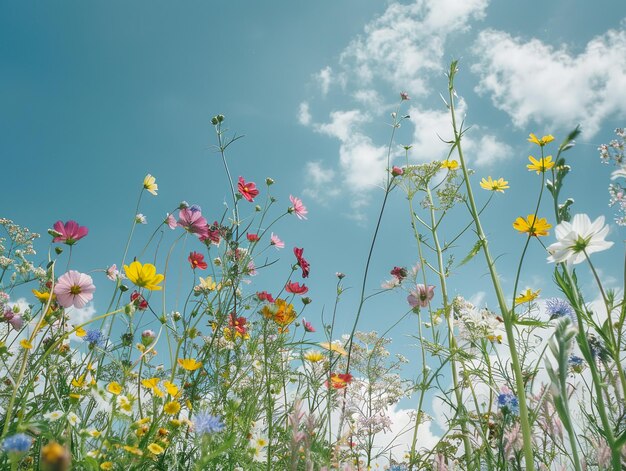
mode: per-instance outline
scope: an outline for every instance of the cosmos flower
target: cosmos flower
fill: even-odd
[[[254,198],[259,195],[259,191],[256,187],[255,183],[251,182],[246,183],[244,179],[240,175],[238,183],[238,190],[242,197],[249,202],[253,202]]]
[[[526,219],[519,217],[514,221],[513,226],[516,230],[522,233],[527,233],[531,236],[539,237],[540,236],[545,236],[549,235],[548,230],[553,226],[549,224],[545,218],[536,218],[534,214],[529,214]]]
[[[194,270],[198,268],[202,270],[206,269],[208,266],[206,262],[204,261],[204,257],[203,255],[199,253],[194,251],[189,254],[188,260],[190,263],[192,269]]]
[[[400,96],[402,101],[409,100],[410,100],[410,98],[407,92],[400,92]]]
[[[274,246],[277,250],[285,247],[285,243],[276,235],[273,233],[271,233],[270,241],[270,245]]]
[[[309,275],[310,265],[307,260],[303,258],[303,253],[304,249],[302,248],[294,247],[293,251],[297,259],[297,265],[301,266],[302,272],[302,277],[306,279]]]
[[[261,312],[265,317],[274,321],[275,323],[284,328],[293,322],[297,316],[297,312],[294,310],[293,305],[286,302],[285,300],[278,298],[274,303],[266,305],[262,308]]]
[[[265,291],[260,291],[262,292],[257,292],[256,295],[259,301],[263,302],[266,301],[270,303],[274,303],[274,299],[271,294]]]
[[[56,294],[58,303],[65,308],[73,306],[77,308],[82,308],[93,298],[93,294],[96,289],[91,276],[71,270],[60,276],[54,288],[54,293]]]
[[[488,176],[487,179],[483,178],[480,183],[481,188],[491,191],[504,193],[504,190],[509,188],[508,181],[505,181],[502,177],[497,180],[493,180],[491,176]]]
[[[343,356],[347,356],[349,354],[348,353],[344,348],[338,341],[335,341],[331,343],[329,342],[323,342],[319,344],[321,347],[331,352],[334,352],[339,354]]]
[[[300,219],[307,219],[306,215],[308,212],[301,199],[290,195],[290,200],[293,206],[288,209],[289,213],[293,213]]]
[[[211,415],[205,412],[198,412],[194,417],[192,421],[194,425],[194,430],[196,434],[201,435],[216,433],[220,432],[224,429],[224,425],[221,421],[220,417]]]
[[[551,135],[546,135],[544,136],[540,139],[537,138],[535,134],[531,133],[529,135],[528,141],[532,143],[534,143],[540,146],[541,147],[545,146],[546,144],[554,140],[554,137]]]
[[[306,294],[308,291],[308,286],[307,288],[305,284],[300,285],[299,282],[288,282],[285,287],[285,290],[289,293],[301,295]]]
[[[249,242],[258,242],[260,239],[258,235],[259,234],[255,234],[249,233],[245,235],[247,236],[246,237]]]
[[[614,243],[604,240],[609,230],[609,225],[604,225],[605,217],[600,215],[596,220],[592,222],[587,214],[575,214],[570,222],[564,221],[556,226],[555,231],[557,242],[550,245],[547,249],[549,253],[548,262],[577,264],[585,260],[587,255],[605,250],[611,247]]]
[[[417,284],[415,290],[411,291],[407,299],[410,306],[414,308],[418,306],[423,307],[427,307],[430,301],[433,299],[435,286],[431,285]]]
[[[53,243],[64,243],[68,245],[74,245],[79,240],[88,235],[88,227],[80,226],[77,222],[70,220],[65,223],[59,220],[53,226],[54,231],[60,235],[53,238]]]
[[[116,264],[112,265],[106,269],[106,275],[108,279],[112,281],[116,281],[121,278],[119,270],[117,268]]]
[[[404,171],[401,167],[393,166],[391,172],[391,174],[393,177],[397,177],[403,175]]]
[[[167,224],[170,229],[175,230],[178,225],[178,224],[175,217],[174,218],[173,214],[168,213],[164,222]]]
[[[193,211],[189,208],[184,208],[179,211],[178,225],[187,231],[198,236],[202,240],[208,237],[209,228],[206,220],[202,215],[200,211]]]
[[[124,268],[127,278],[138,287],[143,287],[151,291],[162,290],[162,286],[158,286],[164,279],[164,275],[156,273],[156,267],[150,263],[142,264],[138,261],[134,261],[128,266],[124,264]]]
[[[316,331],[311,322],[307,321],[303,317],[302,322],[303,326],[306,332],[312,333]]]
[[[143,182],[143,186],[147,191],[156,196],[157,194],[158,186],[156,183],[156,179],[151,174],[147,174]]]

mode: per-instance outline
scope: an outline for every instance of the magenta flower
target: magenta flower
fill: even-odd
[[[166,218],[164,222],[168,225],[169,228],[173,230],[178,226],[177,222],[173,214],[168,213]]]
[[[271,233],[270,241],[270,245],[277,247],[275,248],[277,249],[281,249],[285,247],[285,243],[276,235],[273,233]]]
[[[60,220],[54,224],[53,228],[56,233],[61,234],[53,238],[53,243],[64,243],[71,246],[88,234],[88,227],[80,226],[76,221],[71,220],[64,223]]]
[[[403,175],[404,171],[402,168],[395,166],[393,166],[391,172],[392,176],[396,177],[399,176]]]
[[[254,198],[258,196],[259,192],[254,182],[246,182],[240,175],[238,183],[238,190],[242,197],[249,202],[253,202]]]
[[[200,211],[193,211],[187,207],[179,211],[178,225],[182,227],[189,232],[197,235],[201,239],[208,237],[208,225],[206,219],[202,215]]]
[[[56,294],[58,303],[65,308],[72,306],[79,308],[84,307],[93,297],[93,293],[95,289],[91,276],[71,270],[60,276],[54,288],[54,293]]]
[[[302,295],[308,292],[308,287],[304,284],[300,285],[299,282],[288,282],[285,286],[285,290],[289,293],[295,294]]]
[[[294,213],[300,219],[307,219],[306,215],[308,212],[301,199],[290,195],[290,200],[293,206],[288,209],[289,213]]]
[[[418,306],[423,307],[427,307],[430,302],[434,296],[434,292],[435,286],[431,285],[417,284],[415,290],[410,292],[410,294],[407,298],[409,305],[414,308]]]
[[[305,321],[307,320],[303,318],[302,321],[303,326],[306,332],[317,332],[311,323],[312,322]]]

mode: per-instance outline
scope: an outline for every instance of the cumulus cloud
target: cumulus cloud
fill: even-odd
[[[299,104],[298,118],[298,122],[304,126],[308,126],[311,122],[312,117],[311,116],[309,109],[309,105],[307,102],[303,102]]]
[[[581,122],[587,136],[591,136],[598,132],[603,120],[609,116],[626,117],[626,32],[624,28],[626,22],[622,22],[622,30],[610,30],[588,42],[584,51],[574,55],[566,46],[554,47],[536,39],[525,40],[502,31],[486,30],[480,33],[474,47],[479,61],[471,68],[480,78],[477,92],[490,95],[493,105],[509,114],[516,126],[523,127],[531,123],[545,126],[570,128]]]
[[[312,161],[305,164],[305,181],[308,183],[303,191],[304,195],[317,201],[322,203],[326,202],[329,198],[336,196],[340,193],[336,185],[331,184],[335,178],[335,171],[331,168],[326,167],[322,161]]]
[[[320,71],[314,76],[320,88],[323,95],[327,95],[331,84],[334,78],[334,75],[331,66],[327,66]]]

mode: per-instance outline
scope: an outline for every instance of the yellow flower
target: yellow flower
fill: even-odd
[[[198,288],[201,290],[212,291],[216,289],[217,285],[216,284],[213,280],[211,276],[209,276],[205,278],[199,277],[200,285],[199,283]]]
[[[112,382],[107,385],[107,391],[113,394],[118,395],[122,392],[122,388],[120,384],[116,382]]]
[[[153,377],[155,378],[151,378],[142,380],[142,385],[148,389],[152,389],[156,387],[160,380],[159,378]]]
[[[93,438],[97,438],[100,437],[102,432],[95,429],[91,429],[93,430],[88,431],[89,435],[93,437]]]
[[[32,343],[25,339],[22,339],[20,342],[21,347],[28,350],[33,348],[33,347]]]
[[[497,180],[493,180],[491,176],[488,176],[487,179],[483,178],[480,183],[480,185],[483,189],[491,191],[495,191],[504,193],[504,190],[509,188],[508,181],[505,181],[502,177]]]
[[[32,289],[32,291],[35,296],[41,303],[46,304],[48,301],[50,297],[50,292],[41,292],[35,289]],[[52,294],[52,300],[54,301],[56,298],[56,294]]]
[[[107,471],[112,470],[114,466],[112,462],[111,461],[107,461],[100,464],[100,469]]]
[[[162,287],[157,285],[164,280],[164,275],[156,273],[156,267],[149,263],[142,265],[139,261],[135,261],[130,264],[130,266],[124,265],[125,273],[129,280],[139,287],[143,287],[151,291],[163,289]]]
[[[295,319],[297,315],[296,311],[293,308],[293,304],[289,304],[284,300],[279,298],[272,304],[268,304],[262,308],[261,313],[267,318],[272,320],[282,327],[284,327],[292,323]]]
[[[315,363],[322,361],[325,357],[322,353],[316,350],[312,350],[306,352],[303,357],[310,362]]]
[[[75,333],[77,337],[83,337],[86,335],[86,331],[82,327],[78,327],[77,329],[76,327]]]
[[[147,191],[156,196],[157,195],[158,185],[154,182],[156,182],[156,179],[151,174],[147,174],[145,178],[144,179],[143,186]]]
[[[202,362],[198,362],[197,360],[193,359],[178,359],[177,361],[182,368],[188,371],[194,371],[202,367]]]
[[[173,396],[173,397],[177,395],[179,391],[177,386],[174,384],[168,381],[164,381],[163,385],[169,395]]]
[[[541,147],[545,146],[546,144],[554,140],[554,137],[551,135],[546,135],[544,136],[540,139],[537,138],[535,134],[531,133],[529,135],[528,141],[532,143],[534,143],[540,146]]]
[[[548,230],[552,227],[545,218],[537,218],[531,213],[526,219],[518,217],[513,224],[513,227],[520,232],[527,233],[531,236],[536,236],[536,237],[549,235]]]
[[[126,445],[125,444],[122,448],[128,452],[134,454],[138,456],[142,456],[144,454],[143,453],[139,448]]]
[[[536,171],[537,174],[544,172],[551,169],[556,164],[552,160],[552,156],[548,156],[537,161],[533,156],[529,156],[529,161],[532,163],[527,165],[528,171]]]
[[[171,402],[166,403],[163,408],[163,410],[166,414],[170,415],[174,415],[178,413],[180,411],[181,407],[180,403],[179,403],[175,401],[171,401]]]
[[[332,342],[334,343],[325,342],[318,344],[322,347],[332,352],[334,352],[338,353],[343,356],[347,356],[348,352],[343,348],[343,346],[338,343]]]
[[[455,170],[457,169],[459,165],[457,161],[455,160],[444,160],[441,165],[441,168],[446,168],[449,170]]]
[[[515,298],[515,302],[516,304],[520,304],[526,302],[530,302],[537,298],[538,297],[541,290],[534,291],[534,292],[530,289],[526,289],[526,291],[521,294],[517,297]]]
[[[152,443],[147,447],[150,452],[156,455],[158,455],[164,453],[165,450],[159,445],[155,443]]]

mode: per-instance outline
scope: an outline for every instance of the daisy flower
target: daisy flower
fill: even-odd
[[[93,294],[96,289],[91,276],[71,270],[60,276],[54,288],[54,293],[56,294],[58,303],[65,308],[73,306],[78,308],[82,308],[93,298]]]
[[[611,247],[614,243],[604,240],[609,230],[609,226],[604,224],[605,219],[604,216],[600,216],[592,222],[587,214],[575,214],[571,222],[563,221],[555,227],[555,233],[558,241],[547,248],[549,253],[548,262],[577,264],[585,260],[586,256],[592,253],[603,251]]]
[[[556,162],[552,161],[552,156],[548,156],[539,160],[535,159],[533,156],[529,156],[529,161],[532,163],[527,165],[528,171],[536,171],[537,174],[544,172],[553,168]]]
[[[540,146],[541,147],[545,146],[546,144],[554,140],[554,137],[551,135],[546,135],[539,139],[535,134],[531,133],[529,135],[528,141],[532,143],[534,143]]]
[[[504,193],[504,190],[509,188],[508,181],[505,181],[502,177],[497,180],[493,180],[491,176],[488,176],[487,179],[483,178],[480,183],[481,188],[491,191]]]

